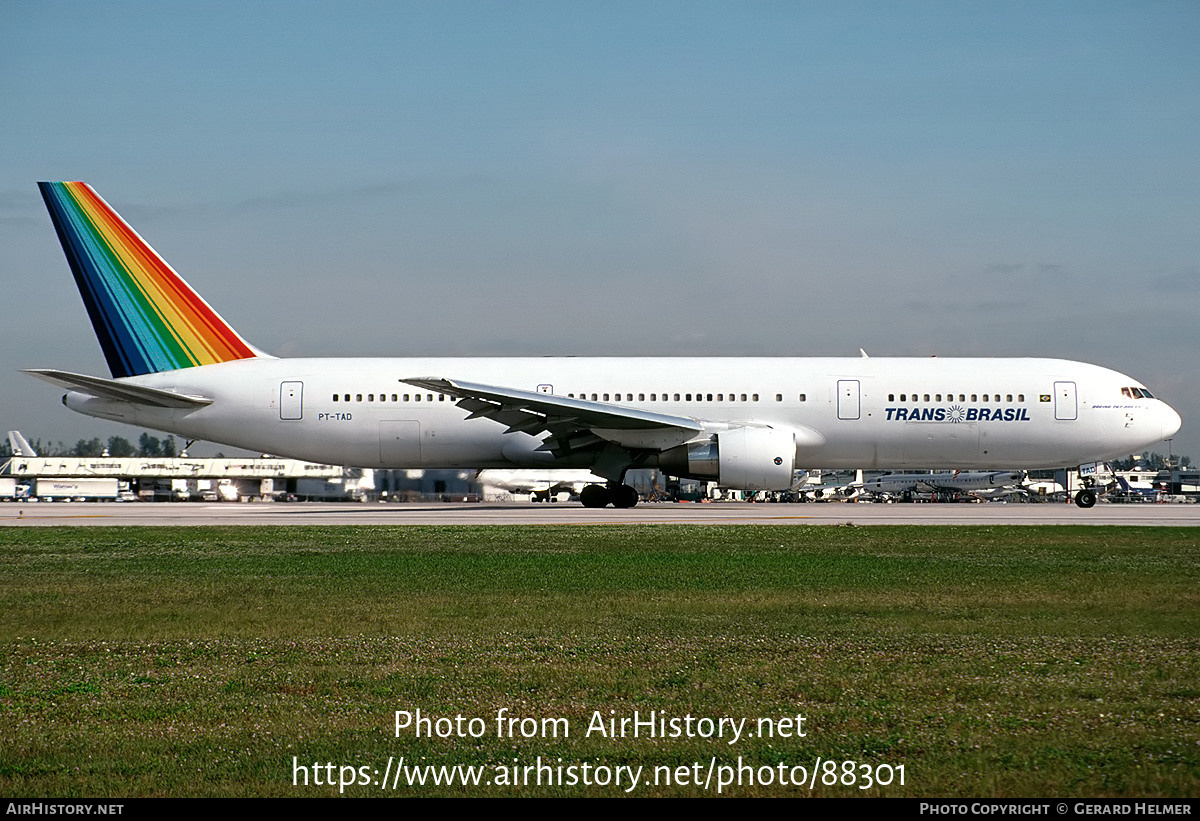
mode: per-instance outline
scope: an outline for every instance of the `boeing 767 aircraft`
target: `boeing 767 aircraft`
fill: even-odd
[[[607,481],[585,487],[580,500],[587,507],[633,507],[639,496],[622,480],[630,468],[656,467],[669,474],[718,481],[722,487],[755,491],[789,489],[797,466],[834,469],[977,468],[1017,469],[1073,466],[1139,452],[1178,431],[1181,417],[1132,378],[1095,365],[1055,359],[836,358],[275,358],[246,342],[84,182],[41,182],[41,191],[109,367],[111,378],[40,369],[26,372],[69,390],[62,398],[68,408],[96,417],[292,458],[369,468],[577,468],[590,470]],[[1095,495],[1082,495],[1080,506],[1094,505]]]

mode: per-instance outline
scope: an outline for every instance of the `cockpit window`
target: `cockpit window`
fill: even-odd
[[[1127,398],[1132,398],[1132,393],[1131,388],[1127,387],[1123,387],[1121,390],[1123,396]]]

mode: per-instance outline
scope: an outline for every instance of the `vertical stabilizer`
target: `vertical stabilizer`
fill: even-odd
[[[19,457],[36,457],[37,453],[19,431],[8,431],[8,438],[12,455]]]
[[[42,182],[38,183],[113,377],[118,378],[261,356],[186,283],[114,210],[83,182]]]

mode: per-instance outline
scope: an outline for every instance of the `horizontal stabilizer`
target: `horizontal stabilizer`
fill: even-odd
[[[178,408],[196,408],[211,404],[213,400],[206,397],[182,394],[171,391],[142,386],[124,381],[48,369],[31,369],[22,371],[53,384],[96,397],[157,407]]]

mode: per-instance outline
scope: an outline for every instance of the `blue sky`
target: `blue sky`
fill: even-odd
[[[0,360],[0,405],[7,427],[62,441],[127,431],[65,411],[54,389],[15,372],[25,366],[105,373],[104,363],[35,187],[37,179],[87,180],[253,343],[282,355],[735,354],[833,355],[1054,356],[1091,361],[1134,375],[1180,410],[1185,424],[1173,447],[1200,459],[1200,333],[1200,55],[1200,5],[1193,2],[531,3],[53,3],[0,1],[0,258],[8,295],[8,345]]]

